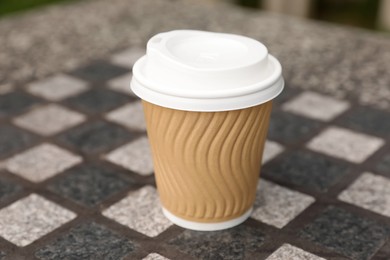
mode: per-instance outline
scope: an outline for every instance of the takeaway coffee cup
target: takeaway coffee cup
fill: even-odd
[[[185,228],[196,230],[217,230],[229,228],[242,223],[250,216],[255,197],[264,145],[268,129],[272,100],[282,91],[284,83],[281,73],[281,65],[273,56],[269,55],[266,46],[255,40],[237,35],[186,30],[177,30],[158,34],[151,38],[147,45],[147,54],[139,59],[133,67],[133,78],[131,84],[132,91],[143,100],[144,111],[154,164],[156,181],[164,215],[174,223]]]

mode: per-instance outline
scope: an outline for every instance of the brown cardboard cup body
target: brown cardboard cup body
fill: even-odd
[[[251,208],[254,202],[261,164],[262,154],[267,133],[272,105],[272,100],[253,107],[237,110],[218,112],[196,112],[171,109],[143,101],[144,110],[147,126],[147,131],[152,150],[156,180],[161,202],[164,208],[177,217],[194,222],[209,223],[225,222],[241,216]]]

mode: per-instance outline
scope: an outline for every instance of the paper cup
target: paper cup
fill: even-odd
[[[273,99],[282,91],[284,83],[279,62],[269,54],[265,46],[254,40],[242,36],[195,31],[174,31],[156,35],[148,42],[146,55],[135,64],[133,70],[132,91],[143,99],[143,103],[148,135],[152,150],[157,186],[165,216],[178,225],[193,230],[217,230],[229,228],[241,223],[249,217],[255,199],[257,182],[259,177],[263,150],[268,128]]]

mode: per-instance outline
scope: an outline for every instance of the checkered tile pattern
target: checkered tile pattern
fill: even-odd
[[[358,105],[354,100],[332,98],[321,93],[302,91],[287,87],[284,95],[275,101],[270,126],[270,130],[263,154],[263,165],[253,212],[247,221],[233,229],[211,232],[200,232],[185,230],[173,224],[162,215],[153,172],[153,163],[147,136],[141,101],[130,90],[131,69],[135,61],[145,53],[143,49],[131,48],[115,54],[105,61],[95,62],[80,68],[26,84],[23,88],[9,84],[0,86],[0,259],[260,259],[390,259],[390,137],[389,112]]]

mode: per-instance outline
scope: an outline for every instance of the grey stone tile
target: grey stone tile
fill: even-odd
[[[264,150],[262,161],[263,165],[264,164],[271,160],[282,152],[283,152],[284,148],[281,144],[268,140],[266,140]]]
[[[321,133],[315,137],[308,143],[307,147],[315,151],[323,153],[330,156],[340,158],[355,163],[361,163],[369,157],[376,151],[385,143],[383,139],[352,131],[351,130],[337,127],[329,127]]]
[[[103,211],[103,215],[116,221],[123,225],[135,230],[150,237],[155,237],[172,225],[170,221],[166,219],[162,212],[160,203],[156,189],[151,186],[146,186],[136,191],[131,192],[122,200]]]
[[[262,175],[276,180],[319,192],[325,192],[341,178],[347,172],[348,168],[346,165],[335,162],[323,156],[309,152],[297,150],[287,154],[278,160],[273,161],[263,166]]]
[[[273,111],[271,117],[269,129],[268,134],[268,138],[275,141],[282,143],[293,144],[298,142],[307,137],[311,133],[321,127],[321,123],[310,119],[279,111]]]
[[[283,244],[283,245],[270,255],[266,260],[281,260],[285,259],[304,260],[326,260],[323,258],[303,250],[297,247],[293,246],[289,244]]]
[[[355,108],[349,113],[345,116],[339,119],[339,124],[347,128],[353,129],[359,132],[364,132],[370,134],[382,136],[385,135],[389,135],[390,131],[390,113],[385,111],[368,107],[359,106]]]
[[[0,252],[0,259],[5,259],[6,255],[6,253],[1,251]]]
[[[29,130],[36,133],[43,135],[52,135],[85,121],[85,116],[82,114],[54,104],[49,104],[32,110],[27,113],[13,119],[13,123],[18,126]]]
[[[12,126],[5,125],[1,125],[3,126],[0,126],[0,159],[6,158],[12,154],[13,153],[19,151],[23,149],[32,143],[36,138],[32,135],[26,132]]]
[[[107,120],[120,124],[133,130],[142,131],[146,131],[146,125],[143,111],[142,102],[140,101],[135,101],[108,113],[105,117]]]
[[[308,92],[304,92],[297,97],[289,101],[283,105],[283,110],[303,116],[313,119],[324,121],[329,121],[331,120],[345,111],[350,107],[349,102],[340,100],[313,92],[306,91]]]
[[[370,173],[364,173],[339,195],[339,199],[341,200],[372,211],[385,216],[390,217],[390,179],[377,175]]]
[[[100,89],[96,88],[85,92],[77,96],[72,97],[66,100],[65,102],[68,106],[82,111],[87,113],[94,114],[102,113],[120,106],[129,101],[128,95],[122,94],[106,89]]]
[[[111,64],[107,63],[108,62],[99,61],[88,65],[70,72],[71,75],[88,81],[100,82],[109,80],[129,72],[129,69]]]
[[[9,117],[10,117],[23,112],[27,110],[37,104],[41,102],[40,100],[27,94],[20,92],[11,92],[11,93],[0,95],[0,118]]]
[[[265,235],[261,231],[256,228],[239,225],[239,226],[229,229],[221,231],[215,231],[205,232],[186,230],[175,238],[171,239],[168,243],[177,247],[182,252],[190,255],[196,259],[223,259],[227,260],[232,259],[248,259],[248,254],[255,253],[258,251],[265,239]]]
[[[384,155],[376,165],[374,169],[380,173],[385,174],[385,175],[390,177],[390,153],[388,153]]]
[[[114,148],[122,144],[132,140],[137,137],[137,134],[125,130],[118,126],[114,124],[103,121],[94,121],[76,127],[60,135],[59,138],[60,140],[68,145],[72,146],[76,149],[83,153],[89,154],[100,153]]]
[[[278,228],[282,228],[292,220],[316,200],[313,197],[291,190],[268,181],[261,179],[258,185],[256,198],[253,212],[251,217],[255,219]]]
[[[4,178],[0,178],[0,202],[4,201],[4,200],[13,195],[19,191],[22,190],[22,187],[14,182],[10,180]],[[1,170],[0,172],[0,177],[1,175]]]
[[[159,254],[155,253],[151,253],[149,254],[141,260],[169,260],[169,258],[167,258]]]
[[[68,151],[49,143],[45,143],[38,146],[36,146],[12,157],[6,161],[6,168],[11,172],[33,182],[41,182],[83,161],[81,157],[73,154]]]
[[[36,194],[31,194],[29,196],[19,200],[8,206],[0,210],[0,235],[9,241],[21,247],[29,244],[57,228],[76,217],[74,213]]]
[[[116,149],[112,151],[104,157],[108,160],[113,163],[135,172],[141,175],[151,175],[153,172],[153,162],[149,144],[149,142],[146,136],[143,136],[138,139]]]
[[[300,231],[299,236],[346,256],[359,260],[368,259],[384,244],[390,235],[390,231],[389,227],[371,220],[353,214],[345,210],[331,206],[329,207],[323,212],[311,223],[305,226],[303,230]]]
[[[49,186],[49,189],[62,196],[82,205],[90,207],[97,205],[111,196],[135,184],[135,181],[129,176],[120,175],[116,169],[103,165],[95,163],[85,163],[71,169]]]
[[[146,50],[143,48],[137,47],[133,47],[116,54],[111,57],[111,62],[117,65],[125,67],[132,68],[135,62],[141,57],[146,54]]]
[[[5,83],[7,84],[1,84],[0,87],[0,95],[2,95],[12,92],[14,89],[13,85],[9,83]]]
[[[61,236],[51,243],[46,245],[35,252],[35,256],[40,259],[50,260],[65,259],[122,259],[136,250],[137,246],[135,243],[119,235],[107,228],[98,224],[92,222],[75,227],[65,234]]]
[[[33,94],[47,99],[53,101],[58,101],[78,94],[88,89],[87,82],[81,80],[67,75],[60,74],[38,81],[31,83],[27,86],[27,91]]]
[[[130,87],[130,83],[132,78],[132,74],[131,72],[129,73],[124,75],[110,80],[107,84],[109,89],[114,90],[119,92],[124,93],[128,95],[136,97],[136,96],[132,91]]]

